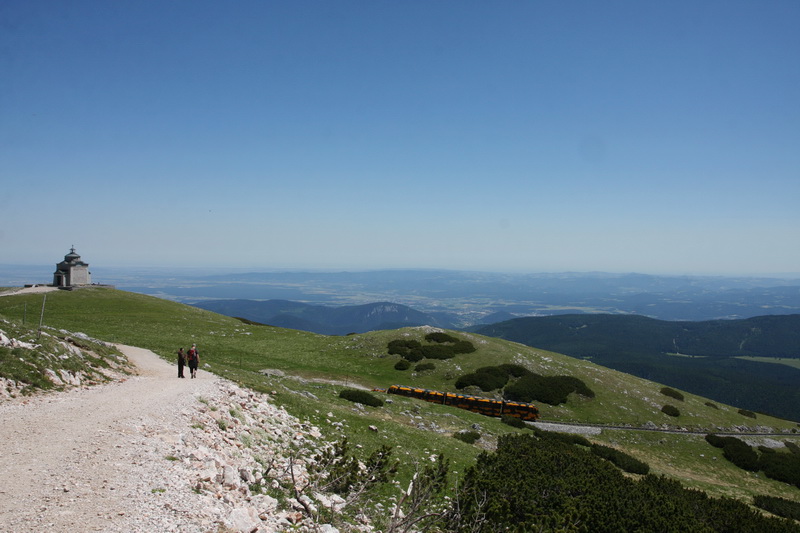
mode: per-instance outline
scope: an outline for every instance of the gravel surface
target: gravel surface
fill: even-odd
[[[221,380],[212,374],[200,371],[197,379],[177,379],[176,369],[147,350],[120,345],[127,357],[139,367],[139,375],[104,385],[39,396],[32,399],[20,399],[0,405],[0,480],[0,532],[86,531],[205,531],[207,526],[192,518],[190,507],[181,514],[170,501],[164,501],[163,488],[175,482],[170,463],[165,458],[186,429],[185,413],[197,407],[197,396],[217,396]]]

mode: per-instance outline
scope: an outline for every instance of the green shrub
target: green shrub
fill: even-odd
[[[401,371],[407,370],[410,368],[411,364],[408,360],[404,359],[400,359],[394,366],[395,369]]]
[[[501,422],[512,427],[523,429],[528,427],[526,423],[520,418],[514,417],[507,415],[502,415]]]
[[[611,462],[621,469],[629,473],[644,475],[649,473],[649,465],[617,449],[598,444],[592,444],[591,449],[592,453]]]
[[[581,435],[577,434],[560,432],[546,431],[533,427],[532,429],[534,433],[538,438],[556,440],[565,444],[585,446],[587,448],[592,446],[592,443],[587,439]]]
[[[715,434],[706,434],[705,439],[708,443],[717,448],[723,448],[725,444],[725,438]]]
[[[757,452],[744,442],[734,437],[717,437],[713,440],[720,443],[720,438],[722,443],[723,456],[728,460],[740,468],[746,470],[755,472],[759,470],[759,458]],[[710,442],[708,435],[705,439]]]
[[[464,442],[468,444],[473,444],[480,439],[480,433],[476,431],[460,431],[455,433],[454,433],[453,437]]]
[[[414,370],[417,372],[421,372],[430,370],[434,370],[436,367],[434,363],[421,363],[416,366]]]
[[[414,340],[408,340],[396,339],[398,340],[393,340],[388,343],[387,347],[389,355],[400,355],[402,356],[409,351],[415,349],[421,348],[422,345],[418,341]]]
[[[659,391],[665,395],[671,397],[680,401],[684,401],[684,397],[683,394],[676,390],[669,387],[664,387]]]
[[[794,454],[800,454],[800,445],[799,447],[796,443],[786,440],[788,441],[784,441],[784,444],[788,450]]]
[[[751,418],[755,419],[757,418],[756,413],[753,412],[749,410],[743,409],[739,409],[738,412],[742,415]]]
[[[522,366],[517,364],[505,363],[498,366],[507,372],[511,376],[517,378],[521,377],[532,372]]]
[[[496,452],[479,454],[474,465],[467,472],[452,499],[460,504],[446,516],[442,529],[446,531],[476,531],[475,524],[480,524],[480,531],[587,531],[591,532],[632,531],[745,531],[796,532],[798,527],[783,520],[761,516],[744,503],[728,498],[712,498],[699,490],[687,490],[677,481],[649,474],[637,479],[626,477],[620,469],[584,449],[551,439],[542,439],[533,434],[527,432],[499,435]]]
[[[661,411],[669,416],[673,417],[677,417],[680,416],[680,411],[674,406],[667,404],[662,407]]]
[[[403,358],[413,362],[421,361],[424,357],[422,351],[422,344],[415,340],[409,340],[397,339],[389,342],[387,346],[387,350],[390,355],[399,355]]]
[[[456,388],[460,390],[468,386],[476,386],[480,387],[482,391],[486,392],[496,390],[505,386],[509,379],[508,373],[500,367],[489,366],[491,367],[481,367],[472,373],[466,374],[458,378],[455,384]]]
[[[707,401],[709,402],[705,402],[705,405],[712,408],[717,409],[719,409],[719,407],[715,404],[713,402]]]
[[[421,348],[421,353],[424,358],[442,360],[454,358],[456,354],[452,345],[428,345]]]
[[[521,377],[516,383],[505,387],[505,395],[507,399],[516,401],[527,402],[539,401],[552,405],[566,403],[569,394],[574,392],[589,398],[594,398],[594,392],[586,386],[584,382],[577,378],[570,376],[555,376],[547,377],[531,372]]]
[[[775,480],[794,485],[800,489],[800,456],[792,453],[779,453],[774,450],[770,450],[770,452],[762,453],[758,462],[758,469],[763,471],[766,476]]]
[[[753,497],[754,505],[769,512],[782,517],[800,521],[800,503],[782,498],[762,495],[757,495]]]
[[[459,354],[463,354],[472,353],[476,351],[476,349],[472,343],[464,340],[459,340],[461,341],[456,342],[453,346],[454,353]]]
[[[353,402],[374,407],[380,407],[384,405],[384,401],[378,398],[366,391],[355,389],[345,389],[340,392],[339,397]]]
[[[425,339],[436,344],[423,345],[417,340],[397,339],[390,341],[387,345],[387,350],[390,355],[399,355],[403,358],[411,362],[418,362],[425,358],[441,360],[453,358],[458,354],[475,352],[476,348],[468,341],[463,341],[442,332],[435,332],[426,335]]]
[[[418,362],[426,357],[423,352],[423,348],[419,348],[408,351],[404,356],[403,354],[403,358],[411,362]]]
[[[758,448],[762,451],[760,458],[757,452],[744,442],[734,437],[725,437],[709,434],[705,438],[710,444],[723,450],[723,456],[738,467],[753,472],[763,470],[765,475],[770,478],[800,487],[800,455],[793,453],[780,453],[771,449]]]
[[[443,343],[455,343],[460,340],[446,333],[442,332],[432,332],[426,335],[425,334],[425,339],[430,342]]]

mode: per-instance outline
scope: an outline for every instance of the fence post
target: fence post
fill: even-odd
[[[43,296],[43,300],[40,318],[39,326],[37,336],[37,342],[40,338],[42,329],[44,312],[45,308],[46,298],[46,293],[44,293]]]

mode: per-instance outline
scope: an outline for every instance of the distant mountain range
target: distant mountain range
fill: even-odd
[[[495,324],[470,328],[474,332],[576,357],[588,359],[601,365],[731,404],[795,420],[800,419],[800,315],[763,316],[740,320],[723,320],[692,322],[662,321],[640,316],[596,314],[519,318]],[[753,360],[741,357],[768,358]],[[782,365],[778,359],[785,358]]]
[[[234,299],[206,301],[194,304],[198,307],[225,315],[241,318],[268,325],[329,335],[345,335],[349,333],[363,333],[369,331],[395,329],[402,327],[428,325],[446,328],[453,328],[451,323],[441,321],[433,316],[396,303],[380,302],[361,305],[330,307],[283,300],[270,300],[264,301]]]
[[[288,300],[329,307],[354,306],[383,302],[393,302],[426,313],[442,324],[452,324],[459,328],[496,322],[517,317],[585,313],[635,314],[665,320],[688,320],[737,319],[767,315],[800,314],[800,275],[784,278],[701,276],[661,276],[631,273],[621,274],[596,272],[580,273],[499,273],[441,270],[392,270],[341,272],[237,272],[206,269],[201,267],[180,269],[138,268],[111,268],[93,264],[92,277],[96,282],[114,285],[119,289],[151,295],[192,305],[214,299]],[[52,266],[31,267],[0,265],[0,285],[20,286],[26,283],[49,283],[52,279]]]

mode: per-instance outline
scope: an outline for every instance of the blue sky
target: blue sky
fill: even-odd
[[[194,266],[315,269],[436,268],[500,271],[591,271],[698,274],[780,274],[800,272],[800,7],[799,1],[609,2],[336,1],[158,1],[7,1],[0,3],[0,261],[12,264],[56,263],[73,246],[93,266]]]

